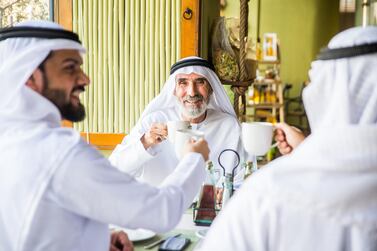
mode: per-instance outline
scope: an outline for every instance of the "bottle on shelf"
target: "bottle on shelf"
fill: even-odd
[[[262,51],[261,46],[260,37],[257,38],[256,49],[256,58],[258,61],[262,60]]]

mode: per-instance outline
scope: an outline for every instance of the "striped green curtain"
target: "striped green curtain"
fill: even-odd
[[[177,61],[180,55],[180,1],[173,0],[73,0],[73,30],[78,33],[87,51],[85,56],[83,69],[90,76],[91,84],[83,95],[82,100],[86,107],[87,117],[85,121],[73,125],[78,131],[105,133],[129,133],[130,129],[134,126],[145,107],[159,92],[168,76],[170,66]]]

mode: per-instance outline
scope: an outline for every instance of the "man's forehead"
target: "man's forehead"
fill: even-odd
[[[195,73],[188,73],[190,74],[182,73],[178,73],[176,76],[176,80],[181,79],[205,79],[207,78],[199,74]]]
[[[68,49],[65,49],[61,50],[56,50],[52,51],[52,56],[56,59],[60,61],[65,61],[70,59],[76,61],[81,64],[82,64],[83,60],[81,55],[79,51],[77,50]]]

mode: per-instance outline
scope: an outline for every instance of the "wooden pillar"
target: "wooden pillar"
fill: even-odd
[[[199,56],[200,48],[199,49],[200,33],[200,0],[181,0],[181,45],[180,43],[181,51],[181,58],[189,56]]]

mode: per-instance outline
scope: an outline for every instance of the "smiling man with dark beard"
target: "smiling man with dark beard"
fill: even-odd
[[[164,180],[175,168],[178,163],[173,144],[169,141],[165,140],[167,136],[167,121],[189,121],[192,129],[204,132],[207,141],[211,150],[209,159],[213,162],[215,169],[219,169],[221,175],[223,172],[218,162],[219,154],[225,149],[231,149],[237,151],[241,156],[241,161],[247,160],[246,154],[243,150],[240,139],[240,126],[230,101],[219,79],[214,71],[213,65],[207,60],[197,57],[188,57],[177,62],[171,68],[170,75],[161,92],[146,108],[137,124],[125,138],[122,143],[118,145],[110,157],[110,161],[121,170],[131,174],[146,182],[155,185],[161,184]],[[228,154],[221,159],[228,173],[236,166],[236,156]],[[237,176],[235,180],[236,186],[242,181],[243,176],[240,165],[236,172]]]
[[[69,96],[64,89],[53,87],[55,86],[48,77],[46,72],[46,68],[48,68],[49,72],[56,67],[61,59],[61,51],[51,52],[43,62],[38,67],[42,74],[43,83],[42,90],[42,95],[56,105],[64,119],[74,122],[82,121],[85,117],[85,107],[80,103],[79,96],[80,93],[85,91],[84,87],[86,84],[80,83],[77,78],[72,81],[75,84],[70,91]],[[64,60],[64,67],[61,69],[71,75],[79,69],[76,68],[80,66],[82,62],[81,57],[77,57],[77,55],[71,55],[71,58]],[[89,78],[85,80],[89,83]],[[71,98],[75,100],[76,101],[72,101]],[[66,53],[67,49],[63,52]],[[49,73],[53,76],[54,74]]]

